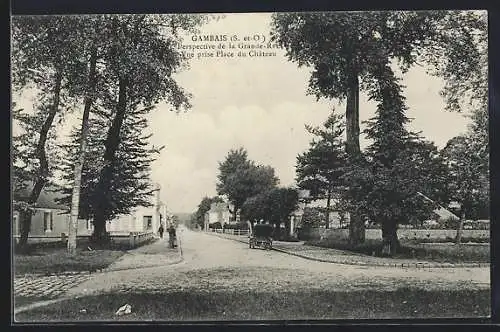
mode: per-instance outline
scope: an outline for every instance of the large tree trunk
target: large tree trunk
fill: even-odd
[[[393,220],[387,220],[382,223],[382,236],[383,242],[382,255],[388,255],[392,256],[396,254],[400,249],[400,245],[397,234],[397,222]]]
[[[91,54],[88,78],[88,87],[84,102],[84,110],[82,118],[81,134],[78,159],[75,165],[74,172],[74,180],[72,194],[72,201],[70,219],[68,242],[68,253],[72,255],[76,253],[78,224],[79,211],[80,193],[82,171],[85,160],[85,156],[87,145],[87,138],[89,127],[88,122],[90,111],[94,98],[96,79],[97,48],[94,47]]]
[[[36,156],[39,161],[39,167],[34,185],[28,198],[28,205],[34,208],[41,192],[48,181],[49,167],[47,159],[45,146],[47,141],[49,131],[52,125],[58,110],[60,101],[60,97],[62,78],[62,72],[58,71],[56,74],[53,95],[54,93],[53,101],[46,118],[39,132],[39,137],[36,149]],[[23,211],[20,215],[21,231],[19,244],[18,244],[22,251],[26,248],[31,227],[32,211]]]
[[[359,81],[356,74],[351,80],[347,96],[346,107],[346,151],[351,163],[355,163],[360,155],[360,150],[359,137],[360,133],[359,120]],[[354,210],[349,211],[350,215],[349,240],[352,245],[356,245],[364,242],[365,238],[365,231],[364,222],[360,215]]]
[[[18,245],[20,250],[23,251],[27,246],[29,234],[31,226],[31,218],[32,214],[31,211],[21,211],[19,212],[20,232],[20,237]]]
[[[126,114],[127,100],[127,92],[128,80],[125,78],[120,78],[119,83],[119,95],[116,113],[108,133],[105,145],[104,162],[104,166],[101,172],[94,197],[95,199],[94,204],[95,208],[94,219],[94,227],[93,240],[100,243],[108,242],[108,239],[106,229],[106,211],[108,204],[109,196],[109,192],[111,184],[115,159],[115,154],[118,148],[120,141],[120,131]]]
[[[327,197],[326,216],[325,214],[326,223],[325,228],[327,229],[329,228],[330,220],[330,214],[331,198],[331,194],[329,191]]]
[[[456,244],[460,245],[462,240],[463,233],[463,229],[465,218],[465,210],[463,207],[460,216],[460,220],[459,220],[457,229],[456,238],[455,240]]]

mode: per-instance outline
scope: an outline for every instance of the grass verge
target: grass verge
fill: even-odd
[[[142,293],[116,294],[118,293],[89,296],[57,303],[17,314],[15,320],[19,322],[74,321],[169,321],[254,320],[295,320],[328,319],[394,319],[417,318],[467,318],[490,317],[490,291],[486,290],[429,291],[421,289],[402,288],[391,292],[370,290],[347,292],[324,291],[278,292],[248,292],[244,294],[236,291],[202,292],[196,291],[171,292],[162,294]],[[131,304],[132,313],[121,317],[115,315],[116,310],[125,304]]]
[[[38,297],[30,296],[15,296],[14,299],[14,304],[16,308],[25,306],[36,302],[40,302],[50,300],[54,299],[52,297],[44,296],[43,297],[37,296]]]
[[[14,269],[15,275],[21,275],[29,273],[44,274],[55,274],[67,272],[94,272],[107,267],[123,255],[126,252],[122,250],[114,250],[106,249],[89,251],[88,249],[78,248],[76,255],[72,256],[68,254],[66,248],[46,248],[36,249],[27,254],[15,254],[13,258],[14,262]]]
[[[405,259],[413,259],[431,261],[443,263],[490,263],[490,247],[486,245],[469,244],[465,243],[458,245],[447,243],[416,243],[413,241],[401,240],[401,250],[392,258]],[[347,240],[326,238],[328,239],[307,241],[305,244],[315,246],[343,250],[372,256],[379,255],[382,245],[382,240],[366,240],[365,243],[355,246],[350,245]]]

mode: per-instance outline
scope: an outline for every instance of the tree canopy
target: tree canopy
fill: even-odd
[[[217,196],[211,197],[205,196],[200,202],[196,211],[193,215],[194,223],[196,223],[201,228],[205,227],[204,226],[205,220],[205,214],[211,209],[211,205],[214,203],[223,203],[224,201],[221,197]]]
[[[245,148],[234,149],[229,151],[224,161],[219,163],[219,170],[217,188],[218,195],[226,195],[233,205],[234,210],[233,213],[235,219],[238,212],[247,199],[274,187],[278,184],[278,179],[275,175],[274,169],[270,166],[258,165],[253,161],[249,160]]]
[[[272,16],[272,40],[285,49],[288,60],[312,69],[306,92],[319,98],[346,100],[346,150],[350,163],[363,163],[360,153],[359,136],[359,90],[372,94],[377,93],[379,83],[387,81],[387,71],[380,69],[389,65],[396,66],[404,73],[414,65],[424,64],[431,74],[444,78],[446,84],[442,92],[449,110],[461,111],[460,102],[480,85],[484,76],[484,52],[487,33],[485,15],[471,11],[375,11],[371,12],[331,12],[277,13]],[[350,237],[351,243],[356,244],[364,241],[364,225],[355,210],[351,210]]]

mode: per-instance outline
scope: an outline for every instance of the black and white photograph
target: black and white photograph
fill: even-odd
[[[328,11],[223,13],[11,15],[11,174],[12,318],[14,323],[132,322],[136,323],[195,322],[324,321],[482,319],[491,318],[490,203],[488,92],[488,11],[475,10],[390,10],[382,11]]]

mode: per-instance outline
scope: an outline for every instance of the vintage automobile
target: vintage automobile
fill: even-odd
[[[272,225],[264,224],[256,224],[253,228],[252,233],[249,240],[249,248],[254,249],[252,248],[259,247],[266,249],[272,249],[272,234],[274,229]]]

